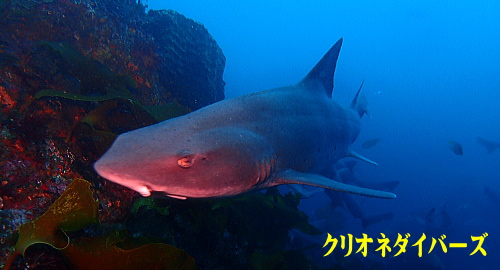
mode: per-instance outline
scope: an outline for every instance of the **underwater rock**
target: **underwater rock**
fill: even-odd
[[[145,25],[145,29],[154,36],[155,40],[163,46],[159,46],[157,52],[162,60],[159,64],[158,72],[160,81],[167,91],[173,93],[179,100],[183,104],[194,109],[198,109],[210,104],[224,99],[224,84],[222,77],[225,65],[225,57],[216,42],[202,25],[172,10],[149,10],[148,15],[148,21]]]
[[[91,188],[99,202],[99,219],[103,226],[116,223],[127,215],[135,194],[117,185],[103,182],[92,169],[92,165],[117,134],[185,113],[224,98],[222,75],[225,59],[220,49],[202,25],[174,12],[159,12],[155,15],[147,15],[141,1],[89,0],[9,0],[0,2],[0,112],[0,224],[5,223],[6,230],[0,233],[0,269],[12,245],[9,241],[21,224],[11,222],[16,213],[25,213],[22,223],[29,222],[42,215],[67,187],[71,179],[82,178],[92,180]],[[154,27],[161,27],[156,23],[171,19],[176,37],[160,37],[168,29],[164,24],[160,32]],[[172,57],[165,48],[176,48],[195,52],[189,55],[176,52]],[[175,67],[174,71],[163,71],[167,67]],[[200,54],[209,49],[211,54]],[[185,70],[196,70],[192,74]]]
[[[7,74],[0,74],[0,85],[7,86],[11,83],[17,86],[21,85],[26,87],[23,94],[32,95],[42,89],[53,89],[80,94],[104,93],[104,87],[130,90],[134,99],[145,105],[160,105],[176,101],[185,106],[196,109],[224,99],[224,83],[222,76],[225,65],[225,57],[215,41],[204,26],[173,11],[151,11],[146,15],[144,6],[133,1],[118,5],[112,0],[95,2],[90,0],[72,1],[12,0],[2,4],[0,11],[3,15],[0,31],[0,65]],[[22,95],[13,101],[21,101],[27,97]]]

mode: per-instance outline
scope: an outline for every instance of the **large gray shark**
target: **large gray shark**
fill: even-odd
[[[150,196],[152,192],[162,192],[168,196],[181,199],[230,196],[282,184],[304,184],[368,196],[384,198],[396,198],[393,193],[367,189],[338,182],[332,179],[336,177],[335,164],[341,158],[352,156],[371,162],[367,159],[353,152],[349,148],[360,132],[360,119],[366,111],[364,99],[357,93],[350,108],[344,108],[332,100],[333,78],[342,42],[341,38],[324,56],[302,81],[294,85],[260,92],[216,103],[183,116],[119,135],[111,147],[93,166],[101,176],[138,192],[144,196]]]

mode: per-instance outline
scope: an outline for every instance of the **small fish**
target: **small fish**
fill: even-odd
[[[451,151],[452,151],[457,155],[463,155],[463,152],[461,144],[452,140],[449,140],[448,144]]]
[[[364,142],[361,147],[364,149],[368,149],[373,147],[378,144],[381,139],[382,138],[374,138],[376,139],[371,139]]]

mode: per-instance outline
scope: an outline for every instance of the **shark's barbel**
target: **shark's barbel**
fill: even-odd
[[[333,78],[342,42],[341,38],[325,55],[301,82],[295,85],[259,92],[233,99],[221,101],[183,116],[119,135],[111,147],[95,164],[95,169],[102,177],[137,191],[145,197],[156,191],[178,199],[231,196],[250,191],[282,184],[303,184],[380,198],[396,198],[393,193],[362,188],[335,181],[336,173],[334,164],[340,159],[349,156],[372,162],[348,149],[360,133],[360,119],[366,111],[364,98],[357,93],[350,108],[344,108],[332,100]]]

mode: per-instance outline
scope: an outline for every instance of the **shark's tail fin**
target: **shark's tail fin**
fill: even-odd
[[[368,110],[367,101],[366,97],[364,95],[360,95],[360,92],[364,83],[364,80],[363,80],[351,104],[351,109],[356,111],[361,119],[363,115],[366,114],[370,117],[370,115]]]

